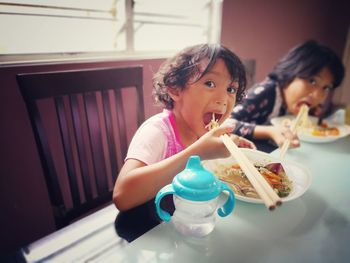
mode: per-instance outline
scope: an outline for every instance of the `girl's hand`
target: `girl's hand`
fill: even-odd
[[[193,145],[195,147],[195,151],[200,155],[202,159],[212,159],[229,157],[230,154],[220,137],[221,135],[228,134],[234,143],[239,147],[247,148],[256,149],[256,147],[254,143],[242,137],[232,134],[233,129],[235,125],[224,125],[219,127],[215,128],[209,131],[195,142]]]
[[[271,126],[271,137],[279,148],[280,147],[283,145],[284,141],[288,139],[290,140],[290,144],[289,148],[296,148],[300,146],[300,143],[297,133],[292,133],[289,127],[284,126],[282,127],[277,127]]]
[[[226,134],[230,135],[233,131],[234,125],[222,125],[224,126],[217,127],[212,129],[206,133],[190,146],[195,154],[201,155],[201,159],[212,159],[229,157],[230,155],[229,151],[226,148],[220,136]]]
[[[319,117],[323,112],[323,110],[322,105],[317,105],[317,106],[311,109],[310,110],[310,115],[312,116]]]
[[[238,136],[233,134],[230,135],[230,136],[234,143],[239,147],[244,148],[248,148],[256,150],[257,149],[254,143],[251,141],[243,137]]]

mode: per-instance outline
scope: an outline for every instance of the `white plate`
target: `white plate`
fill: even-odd
[[[336,124],[329,122],[326,120],[323,121],[329,125],[329,126],[338,128],[340,133],[336,136],[318,136],[312,135],[312,129],[301,129],[298,133],[299,138],[300,140],[305,142],[320,143],[325,143],[335,141],[339,139],[349,135],[350,133],[350,126],[348,125],[342,125]],[[271,124],[275,126],[279,126],[282,125],[282,121],[287,119],[292,120],[296,117],[291,115],[287,115],[285,116],[277,117],[271,119]],[[315,117],[309,116],[309,118],[315,125],[317,122],[317,118]]]
[[[288,160],[283,160],[282,164],[287,176],[293,183],[293,188],[290,194],[286,197],[282,198],[282,201],[285,202],[293,200],[303,195],[310,186],[312,181],[312,177],[311,172],[307,168],[302,165]],[[241,149],[242,151],[253,163],[266,164],[274,162],[280,162],[280,159],[264,152],[248,149]],[[216,166],[220,164],[228,165],[237,163],[233,156],[228,158],[222,159],[207,160],[203,162],[204,167],[213,172]],[[260,199],[242,196],[235,193],[235,196],[237,200],[253,203],[262,203],[264,202]]]

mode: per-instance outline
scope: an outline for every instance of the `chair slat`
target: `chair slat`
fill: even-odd
[[[83,135],[83,130],[82,123],[83,121],[80,116],[80,110],[77,95],[71,95],[70,98],[73,119],[75,134],[77,142],[77,147],[79,155],[79,160],[83,183],[84,193],[86,199],[86,203],[93,199],[93,196],[90,182],[90,178],[89,174],[87,156],[86,158],[87,151],[86,146],[84,142]]]
[[[63,144],[65,159],[67,167],[67,171],[69,182],[72,199],[74,206],[79,206],[80,202],[79,188],[77,182],[77,175],[74,166],[72,143],[70,140],[69,130],[66,116],[65,111],[63,99],[62,97],[55,98],[55,102],[61,135]]]
[[[41,117],[37,106],[35,102],[31,101],[27,103],[31,119],[32,125],[36,127],[36,131],[34,134],[35,140],[43,146],[38,148],[39,154],[41,159],[47,160],[43,164],[43,168],[46,179],[50,193],[50,199],[52,203],[56,208],[54,209],[59,209],[58,207],[63,204],[63,198],[62,193],[60,190],[60,186],[55,167],[50,149],[48,142],[48,139],[44,130]]]
[[[105,162],[103,153],[102,138],[99,116],[98,115],[98,108],[95,93],[90,92],[84,94],[84,98],[87,115],[89,129],[90,143],[92,148],[92,152],[94,165],[95,179],[99,195],[108,189],[108,185],[106,175],[107,174],[105,166]]]
[[[122,158],[125,158],[127,150],[127,144],[126,125],[124,111],[123,103],[122,98],[122,94],[120,90],[118,89],[116,90],[115,91],[115,96],[116,104],[117,118],[119,131],[120,145],[121,150]]]
[[[113,133],[114,133],[113,129],[112,120],[112,116],[111,109],[109,92],[105,89],[102,93],[103,105],[104,109],[104,113],[106,129],[108,147],[110,159],[111,170],[113,181],[116,179],[117,173],[117,155],[115,149],[115,143]]]

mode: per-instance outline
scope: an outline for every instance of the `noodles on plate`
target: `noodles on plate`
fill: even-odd
[[[233,190],[236,194],[247,197],[255,198],[259,198],[259,196],[238,164],[234,164],[230,165],[226,164],[218,164],[214,172],[218,177],[221,180],[227,183]],[[284,170],[279,164],[273,164],[265,166],[258,164],[254,164],[260,174],[264,176],[264,177],[279,197],[285,197],[289,195],[292,190],[293,185],[291,180],[287,177]]]

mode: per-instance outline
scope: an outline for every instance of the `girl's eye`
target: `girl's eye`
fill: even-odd
[[[323,89],[324,91],[329,92],[333,89],[332,85],[326,85]]]
[[[317,84],[316,80],[313,78],[312,77],[309,81],[311,85],[316,86]]]
[[[228,87],[227,90],[228,93],[231,94],[235,94],[237,92],[237,88],[233,87]]]
[[[205,84],[207,86],[210,88],[214,88],[215,87],[215,83],[212,81],[206,81]]]

